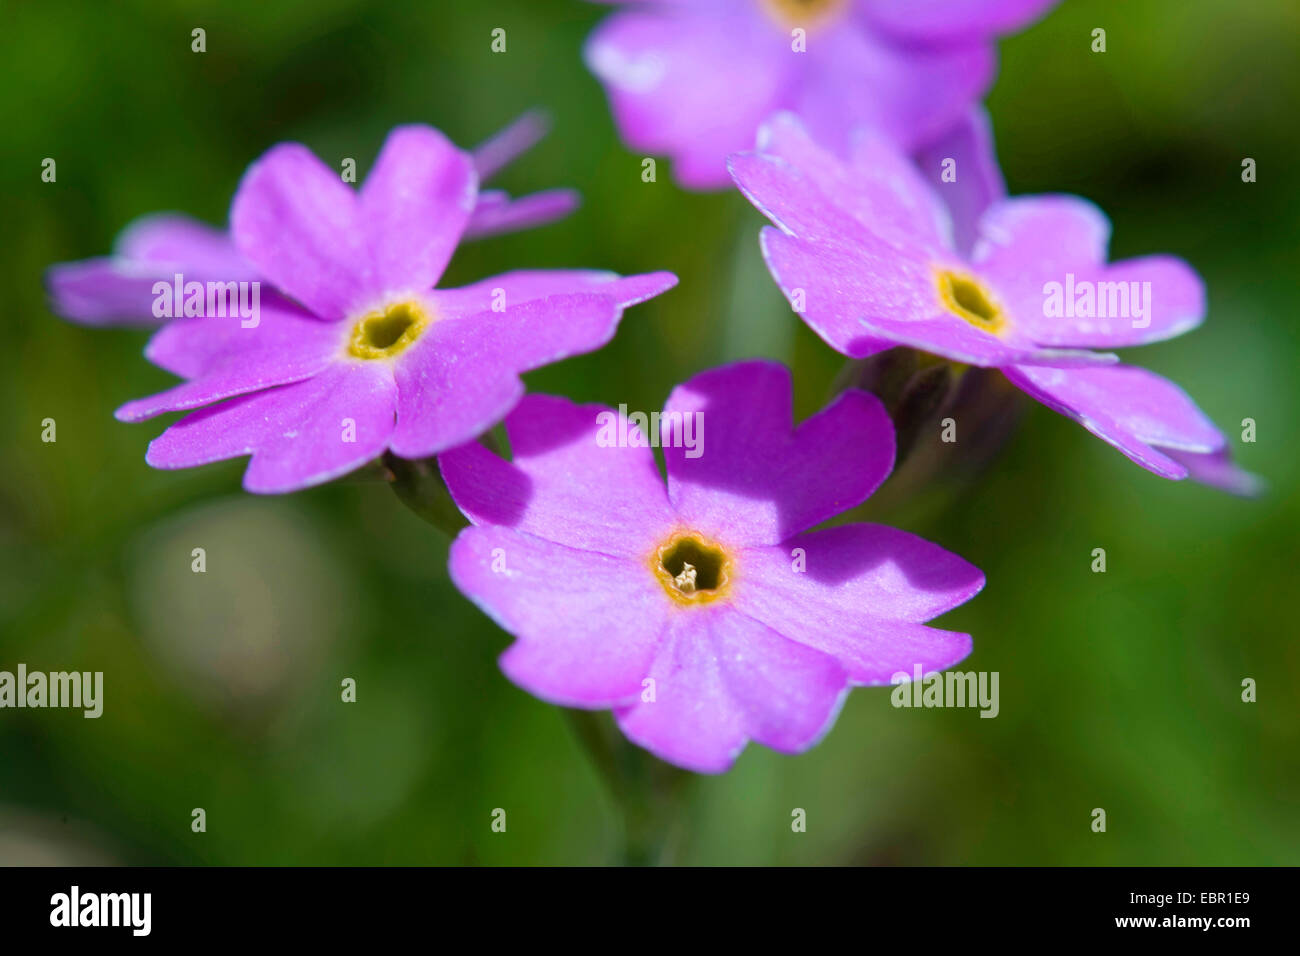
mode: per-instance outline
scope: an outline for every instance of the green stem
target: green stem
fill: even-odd
[[[596,711],[564,709],[574,732],[622,813],[624,826],[623,863],[636,866],[667,865],[673,862],[684,823],[683,814],[684,798],[694,775],[661,761],[627,741],[618,730],[608,714]]]
[[[410,460],[400,458],[389,452],[384,455],[383,463],[387,469],[391,486],[401,501],[417,515],[453,539],[468,523],[453,501],[440,475],[436,459]]]

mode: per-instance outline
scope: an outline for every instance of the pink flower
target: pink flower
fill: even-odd
[[[749,146],[760,123],[775,110],[790,109],[802,115],[820,139],[836,149],[847,147],[853,129],[873,127],[907,152],[920,151],[947,136],[965,119],[990,86],[995,72],[994,37],[1026,26],[1057,0],[641,0],[608,17],[591,35],[584,52],[589,67],[604,84],[621,135],[630,148],[673,157],[675,179],[690,189],[719,189],[727,184],[725,157]]]
[[[152,442],[145,460],[156,468],[183,468],[251,454],[243,485],[255,493],[287,492],[331,480],[388,451],[405,458],[425,458],[473,439],[499,421],[524,394],[519,373],[602,346],[613,336],[624,308],[672,288],[677,279],[667,272],[624,278],[605,272],[566,270],[510,272],[460,289],[434,289],[479,205],[474,160],[429,126],[395,128],[359,192],[299,144],[282,144],[267,153],[247,171],[231,206],[231,234],[237,254],[276,290],[261,297],[259,317],[250,328],[239,316],[201,316],[172,320],[156,333],[145,351],[149,360],[187,380],[158,395],[125,404],[116,417],[135,422],[168,412],[196,409]]]
[[[158,325],[162,319],[153,312],[155,282],[171,282],[176,274],[201,283],[267,281],[237,249],[229,234],[180,213],[155,213],[132,222],[119,236],[112,256],[52,265],[46,274],[51,310],[74,322],[87,325]],[[460,238],[475,239],[538,226],[566,216],[578,204],[578,195],[569,189],[553,189],[515,199],[500,190],[479,191],[474,209]],[[542,137],[547,127],[543,115],[529,112],[468,154],[480,181],[485,181]]]
[[[864,501],[891,471],[894,455],[893,427],[878,399],[853,389],[796,428],[792,423],[790,373],[775,363],[753,361],[706,371],[673,391],[660,421],[673,423],[659,435],[667,466],[667,488],[638,427],[610,410],[537,394],[526,397],[505,420],[514,459],[508,463],[477,443],[441,455],[442,473],[457,504],[473,523],[454,542],[449,566],[456,586],[517,639],[500,660],[507,677],[544,700],[579,708],[611,708],[628,738],[666,760],[701,773],[726,771],[749,739],[789,754],[808,749],[829,729],[850,686],[888,684],[895,672],[948,668],[970,653],[970,636],[928,627],[924,624],[979,592],[984,576],[961,558],[906,532],[868,523],[807,530]]]
[[[1147,470],[1171,480],[1192,476],[1237,493],[1251,490],[1255,479],[1228,463],[1225,437],[1182,389],[1160,376],[1093,349],[1138,346],[1178,336],[1200,325],[1205,313],[1205,286],[1184,260],[1161,254],[1108,263],[1109,222],[1098,207],[1077,197],[1057,195],[998,198],[979,214],[977,241],[969,252],[954,241],[947,209],[909,160],[881,138],[864,133],[847,162],[813,141],[797,118],[783,113],[764,125],[756,152],[736,154],[729,162],[736,184],[775,225],[762,229],[761,248],[770,272],[802,319],[837,351],[856,359],[905,345],[959,363],[996,368],[1029,396],[1072,418]]]

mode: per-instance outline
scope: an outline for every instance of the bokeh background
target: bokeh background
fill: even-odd
[[[534,105],[552,111],[553,134],[498,181],[515,193],[567,184],[583,191],[583,209],[557,226],[462,247],[447,279],[456,285],[512,268],[577,266],[678,272],[678,289],[629,313],[610,347],[532,374],[530,388],[654,410],[673,384],[717,362],[763,354],[792,364],[801,416],[823,402],[840,360],[789,313],[757,254],[758,216],[738,194],[687,195],[666,176],[644,185],[638,158],[619,145],[600,88],[578,59],[582,40],[606,9],[574,0],[113,2],[6,2],[2,37],[4,337],[0,365],[0,669],[105,671],[105,716],[91,721],[72,711],[0,711],[0,863],[44,861],[188,864],[599,863],[619,858],[620,816],[559,711],[514,688],[494,664],[508,639],[449,585],[445,540],[402,507],[384,483],[356,478],[283,498],[242,494],[239,462],[168,474],[144,466],[144,447],[162,426],[115,423],[116,405],[170,384],[141,358],[147,332],[79,329],[48,313],[40,279],[48,263],[105,253],[123,224],[145,212],[174,208],[220,224],[241,171],[274,141],[301,140],[332,165],[351,155],[363,174],[392,124],[429,121],[468,147]],[[1297,321],[1300,8],[1291,0],[1067,0],[1042,22],[1002,43],[1002,70],[988,101],[1011,191],[1073,191],[1097,201],[1113,216],[1116,257],[1165,250],[1188,258],[1208,280],[1211,317],[1200,331],[1130,356],[1183,384],[1230,435],[1238,460],[1270,481],[1269,495],[1253,502],[1150,476],[1067,420],[1035,405],[989,472],[934,501],[904,503],[879,517],[944,543],[988,572],[988,589],[942,622],[976,635],[967,668],[1001,673],[1001,715],[988,721],[972,710],[894,710],[885,690],[855,690],[829,738],[799,758],[750,747],[727,776],[698,779],[681,817],[680,861],[703,864],[1294,864],[1300,861],[1300,646],[1294,616],[1299,558]],[[490,30],[508,29],[508,53],[489,52]],[[1090,30],[1107,29],[1108,52],[1090,53]],[[339,702],[343,678],[358,680],[358,703]],[[41,183],[40,161],[57,158],[58,183]],[[1256,444],[1238,442],[1244,417],[1259,423]],[[191,808],[206,808],[208,832],[191,833]],[[193,27],[207,29],[207,53],[189,51]],[[1242,158],[1257,159],[1258,183],[1241,182]],[[207,574],[192,574],[190,551],[206,548]],[[793,807],[808,811],[807,833],[790,832]],[[1090,831],[1092,808],[1107,809],[1108,832]],[[1107,549],[1108,572],[1089,571],[1094,547]],[[45,417],[57,419],[57,444],[39,441]],[[1244,677],[1258,681],[1258,703],[1240,701]],[[508,810],[507,834],[489,828],[495,807]]]

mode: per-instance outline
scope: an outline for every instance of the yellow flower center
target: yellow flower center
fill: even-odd
[[[370,313],[357,320],[352,330],[347,347],[348,353],[354,357],[367,360],[385,359],[394,357],[406,349],[420,336],[430,323],[429,316],[421,305],[415,302],[408,301],[390,305],[383,310]]]
[[[979,329],[994,334],[1002,332],[1008,325],[1006,315],[989,292],[975,279],[971,276],[943,269],[936,269],[936,282],[941,302],[947,310]]]
[[[822,25],[840,13],[846,5],[846,0],[759,0],[770,16],[785,28],[801,27],[807,29]]]
[[[651,568],[665,591],[673,601],[683,606],[703,605],[725,597],[729,590],[734,568],[732,559],[722,547],[693,532],[680,532],[673,535],[652,553],[650,560]]]

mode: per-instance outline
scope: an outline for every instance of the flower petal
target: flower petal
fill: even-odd
[[[153,315],[152,307],[156,297],[152,290],[157,281],[171,281],[173,274],[152,264],[135,263],[106,257],[85,260],[53,264],[45,272],[45,283],[51,311],[76,323],[91,326],[120,325],[155,326],[166,320]]]
[[[460,290],[434,290],[428,298],[437,319],[420,339],[394,363],[399,392],[398,424],[392,440],[392,451],[406,458],[427,457],[472,440],[504,417],[524,392],[518,374],[567,357],[595,350],[613,338],[625,305],[655,295],[676,283],[675,277],[661,273],[619,279],[585,273],[529,273],[500,276]]]
[[[179,213],[156,213],[139,218],[127,226],[119,236],[114,249],[115,256],[131,262],[166,264],[184,273],[187,280],[219,279],[226,281],[252,280],[259,277],[252,266],[238,254],[231,239],[224,231]]]
[[[1221,433],[1179,386],[1155,374],[1137,367],[1123,365],[1102,369],[1049,369],[1018,366],[1002,369],[1011,381],[1035,399],[1072,418],[1137,463],[1162,477],[1177,479],[1187,477],[1187,469],[1154,446],[1202,454],[1218,451],[1225,443]]]
[[[927,250],[937,251],[951,246],[945,212],[915,167],[891,145],[865,133],[858,148],[862,166],[856,170],[813,143],[796,117],[781,113],[768,121],[760,131],[758,152],[734,154],[727,162],[734,181],[748,199],[786,233],[820,243],[857,247],[864,244],[864,235],[873,234],[921,255]]]
[[[476,524],[502,525],[577,549],[631,557],[639,563],[674,526],[675,520],[653,454],[635,426],[624,421],[612,434],[632,437],[625,445],[602,443],[603,421],[620,421],[617,413],[598,405],[577,405],[556,396],[528,395],[505,419],[513,459],[509,463],[475,442],[444,452],[439,459],[444,479],[458,507]]]
[[[268,280],[322,318],[337,320],[372,305],[376,290],[356,194],[303,145],[288,143],[274,146],[248,169],[239,185],[231,207],[231,231],[236,248]]]
[[[518,270],[501,274],[464,287],[434,290],[430,297],[441,320],[471,317],[489,322],[491,315],[505,315],[511,307],[558,295],[594,294],[613,299],[619,307],[625,308],[648,300],[675,286],[678,280],[671,273],[657,272],[623,277],[611,271],[554,269],[550,270]]]
[[[507,194],[499,192],[480,193],[473,213],[465,227],[463,239],[479,239],[544,225],[567,216],[580,205],[580,196],[576,191],[568,189],[552,189],[512,199]]]
[[[488,180],[519,156],[530,149],[546,135],[550,127],[550,117],[542,110],[530,110],[472,150],[473,163],[480,183]]]
[[[120,421],[137,422],[166,412],[190,409],[241,394],[308,378],[329,364],[342,349],[341,326],[320,321],[291,303],[272,297],[258,309],[258,325],[245,328],[239,316],[184,318],[172,321],[154,335],[144,353],[154,364],[192,379],[156,395],[124,404],[115,414]]]
[[[950,667],[970,652],[970,636],[918,626],[975,596],[984,586],[984,575],[967,561],[913,534],[880,525],[852,524],[801,534],[776,547],[745,549],[735,593],[735,608],[784,635],[836,657],[857,684],[885,684],[894,673],[920,663],[925,671]]]
[[[1075,196],[1060,193],[1009,198],[993,204],[979,221],[979,233],[972,259],[982,273],[998,279],[1000,286],[1010,284],[1027,265],[1033,266],[1036,278],[1039,273],[1065,273],[1068,269],[1102,265],[1106,262],[1110,233],[1110,223],[1104,212],[1092,202]],[[1041,300],[1041,287],[1035,290]]]
[[[516,639],[501,657],[501,668],[513,682],[541,698],[565,706],[608,707],[636,700],[668,626],[669,601],[647,567],[637,562],[567,547],[503,527],[471,527],[461,532],[451,548],[449,570],[455,586]]]
[[[1109,364],[1117,360],[1113,355],[1039,348],[1013,328],[1001,336],[986,332],[943,309],[939,296],[935,261],[891,245],[881,239],[869,238],[856,250],[800,240],[765,226],[759,239],[769,270],[800,316],[832,347],[853,359],[865,357],[901,344],[969,364],[996,367],[1016,362],[1052,365]]]
[[[614,13],[591,34],[584,49],[584,61],[605,87],[622,138],[632,150],[672,155],[676,180],[692,189],[718,189],[729,184],[725,163],[727,154],[749,147],[760,122],[779,102],[786,84],[799,67],[798,58],[789,54],[787,34],[771,28],[765,17],[746,8],[696,5]]]
[[[158,325],[163,319],[154,315],[155,282],[172,283],[179,272],[185,281],[250,281],[258,278],[251,265],[241,259],[225,233],[189,217],[171,212],[142,217],[128,226],[119,237],[113,257],[56,264],[47,271],[47,286],[53,311],[73,321],[90,325],[125,324]]]
[[[860,325],[869,335],[881,339],[887,338],[891,345],[903,345],[940,355],[955,361],[983,367],[1002,367],[1011,363],[1062,368],[1111,366],[1119,361],[1115,353],[1101,353],[1077,349],[1033,348],[1015,348],[961,321],[943,317],[916,321],[896,322],[861,320]]]
[[[1016,323],[1040,344],[1097,348],[1116,348],[1140,345],[1176,337],[1200,325],[1205,315],[1205,293],[1203,281],[1187,263],[1173,256],[1156,255],[1120,261],[1104,267],[1085,266],[1054,273],[1026,262],[1015,274],[1011,288]],[[1047,315],[1049,283],[1054,283],[1055,301],[1051,315]],[[1005,280],[999,279],[999,290],[1006,287]]]
[[[1191,480],[1242,497],[1256,497],[1264,492],[1266,484],[1262,478],[1235,465],[1226,447],[1215,453],[1196,453],[1167,448],[1163,449],[1170,457],[1187,468]]]
[[[367,176],[360,193],[360,209],[373,271],[373,290],[383,297],[427,291],[437,283],[457,246],[475,205],[478,182],[472,159],[431,126],[411,125],[397,127],[389,134],[372,170]]]
[[[963,119],[937,140],[918,151],[916,161],[943,201],[950,215],[955,248],[961,255],[970,255],[977,238],[979,221],[990,206],[1006,197],[1006,187],[996,156],[990,119],[986,110],[979,104],[971,108]],[[945,182],[945,161],[954,160],[954,179]]]
[[[1023,28],[1056,4],[1060,0],[864,0],[861,7],[874,25],[904,40],[943,44],[962,39],[985,38]]]
[[[337,362],[307,380],[240,397],[194,412],[172,425],[150,444],[146,459],[151,466],[164,469],[185,468],[249,454],[253,456],[244,476],[244,489],[257,493],[282,493],[324,483],[351,471],[382,453],[392,429],[397,392],[386,362]]]
[[[649,671],[654,690],[654,701],[640,701],[616,711],[618,724],[629,739],[665,760],[701,773],[725,772],[750,738],[786,753],[802,752],[816,743],[833,722],[845,693],[845,674],[833,658],[785,638],[762,625],[723,606],[687,610],[674,616],[670,631]]]
[[[773,544],[863,502],[891,472],[894,455],[893,427],[880,401],[865,392],[850,390],[795,428],[792,417],[790,372],[778,363],[752,360],[704,372],[673,390],[666,405],[664,416],[691,416],[695,423],[697,449],[663,442],[670,498],[685,523],[730,545]]]
[[[793,105],[819,143],[837,152],[846,153],[857,129],[873,128],[908,154],[946,133],[980,100],[991,85],[997,63],[991,44],[983,41],[957,43],[931,48],[898,44],[860,24],[848,23],[810,38],[810,53],[795,55],[806,62],[806,73]]]
[[[1095,205],[1077,197],[1061,195],[1010,198],[992,206],[983,217],[973,259],[980,271],[994,282],[1025,334],[1041,345],[1113,348],[1143,344],[1177,336],[1200,324],[1205,312],[1204,283],[1184,261],[1164,254],[1105,264],[1110,228],[1107,218]],[[1079,298],[1086,290],[1092,302]],[[1086,313],[1075,316],[1076,304]]]
[[[870,333],[862,322],[863,317],[897,315],[929,317],[937,314],[937,306],[923,290],[931,281],[927,264],[914,257],[908,257],[884,241],[872,239],[862,248],[853,250],[795,239],[772,227],[765,227],[760,233],[760,246],[768,269],[794,309],[820,337],[839,352],[853,358],[866,357],[894,346],[887,332]]]

